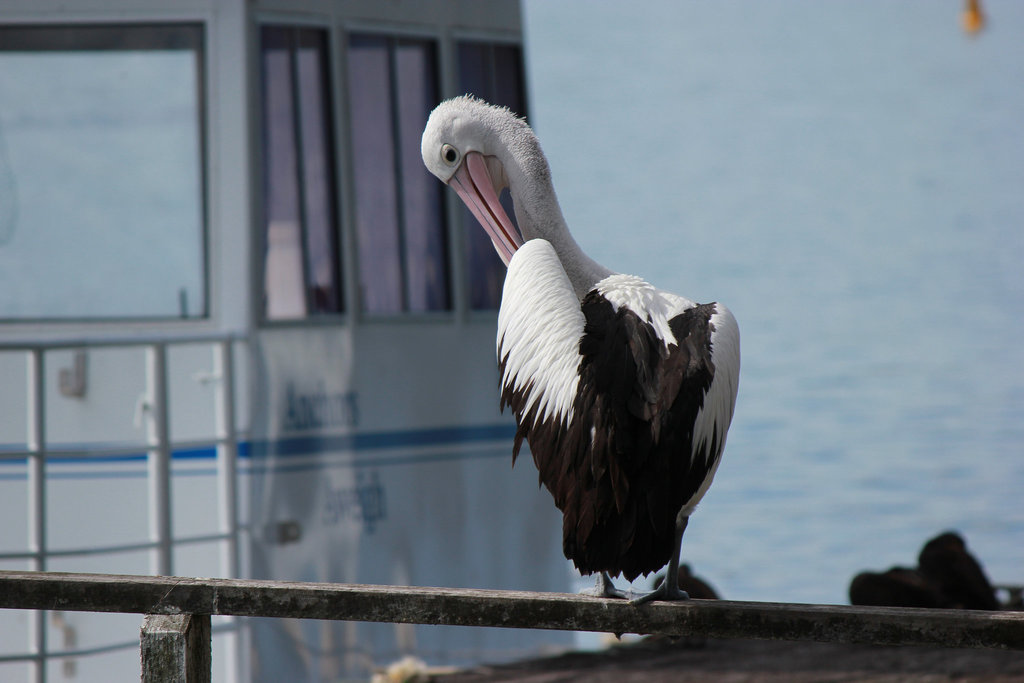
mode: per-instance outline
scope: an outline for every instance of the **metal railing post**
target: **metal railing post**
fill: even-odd
[[[215,384],[215,422],[219,505],[219,531],[227,537],[220,543],[221,553],[221,570],[225,577],[237,578],[239,573],[238,512],[237,495],[238,491],[237,468],[238,449],[236,427],[234,372],[234,341],[229,338],[214,344],[213,373],[217,380]],[[227,664],[230,680],[240,680],[239,671],[242,665],[241,635],[238,629],[238,617],[229,617],[237,628],[224,636],[224,660]]]
[[[148,469],[150,537],[155,546],[151,556],[151,572],[165,576],[173,574],[172,550],[171,457],[169,438],[168,393],[167,386],[166,347],[164,343],[155,343],[146,348],[148,434]]]
[[[28,454],[27,471],[28,496],[28,550],[32,553],[31,568],[36,571],[45,571],[47,563],[46,520],[46,452],[45,423],[45,356],[42,348],[33,348],[27,355],[27,446]],[[32,611],[29,616],[28,633],[29,651],[34,657],[29,680],[38,683],[45,683],[47,646],[46,611]]]
[[[221,565],[225,577],[238,577],[238,538],[237,467],[238,450],[236,428],[234,380],[234,352],[232,339],[226,339],[217,343],[214,348],[213,373],[218,379],[215,386],[217,453],[217,463],[219,498],[219,518],[220,532],[226,534],[227,540],[222,544]]]

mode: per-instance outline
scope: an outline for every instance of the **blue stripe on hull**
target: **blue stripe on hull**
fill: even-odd
[[[511,442],[515,432],[514,424],[486,425],[361,433],[342,435],[308,435],[238,443],[239,459],[249,461],[242,473],[274,472],[295,472],[342,467],[391,466],[499,457],[511,454],[508,449],[466,452],[444,452],[421,455],[407,454],[359,457],[360,453],[400,448],[462,445],[492,442]],[[52,450],[59,453],[82,451],[81,455],[55,455],[47,457],[47,465],[133,463],[144,463],[148,457],[144,452],[119,455],[88,455],[89,451],[103,451],[101,444],[75,445],[51,445]],[[147,472],[139,470],[103,471],[49,471],[47,477],[53,479],[146,478]],[[183,466],[187,463],[216,460],[216,447],[212,446],[173,450],[172,459]],[[281,460],[324,453],[349,453],[355,456],[343,462],[316,462],[285,464]],[[211,476],[217,474],[214,468],[176,470],[174,476]],[[0,481],[25,480],[27,475],[22,472],[0,472]],[[0,465],[25,465],[26,458],[0,459]],[[23,450],[21,446],[9,446],[0,450]]]

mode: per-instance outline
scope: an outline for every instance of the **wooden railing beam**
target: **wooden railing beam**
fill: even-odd
[[[623,601],[568,594],[484,590],[169,577],[0,571],[0,608],[38,609],[153,614],[204,614],[589,631],[725,638],[742,638],[1013,649],[1024,650],[1024,612],[998,612],[692,600],[680,603],[655,602],[636,607]]]

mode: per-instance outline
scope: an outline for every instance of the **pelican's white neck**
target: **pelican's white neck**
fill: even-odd
[[[527,126],[517,129],[514,139],[502,139],[497,155],[504,168],[514,205],[517,222],[524,239],[542,238],[552,244],[574,288],[577,297],[581,299],[602,279],[614,273],[586,255],[576,242],[569,230],[559,205],[553,185],[549,166],[536,137]]]

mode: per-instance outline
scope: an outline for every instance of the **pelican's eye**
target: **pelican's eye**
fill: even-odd
[[[441,157],[444,162],[445,163],[450,166],[456,166],[460,158],[460,154],[456,148],[449,144],[443,144],[441,148]]]

